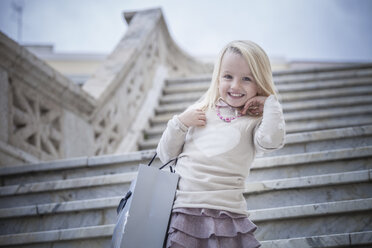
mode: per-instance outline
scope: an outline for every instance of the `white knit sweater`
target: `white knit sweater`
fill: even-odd
[[[259,118],[248,116],[243,116],[234,120],[230,123],[220,120],[216,114],[216,110],[206,111],[207,123],[205,127],[194,127],[188,128],[175,116],[169,121],[157,147],[157,152],[160,160],[164,163],[175,157],[179,157],[176,167],[176,171],[180,176],[176,197],[173,208],[185,207],[192,208],[206,208],[230,211],[234,213],[248,214],[246,202],[243,195],[245,184],[245,180],[249,174],[250,168],[257,151],[266,152],[281,148],[284,144],[285,134],[285,124],[280,104],[272,94],[265,100],[263,116]]]

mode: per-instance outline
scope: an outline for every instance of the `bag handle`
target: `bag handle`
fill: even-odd
[[[176,165],[178,160],[178,157],[175,158],[170,160],[165,164],[163,165],[159,168],[161,170],[162,169],[166,166],[172,162],[174,162],[174,165]],[[149,167],[155,159],[157,155],[157,153],[156,151],[153,157],[149,163],[148,164]],[[172,167],[173,166],[170,166],[170,170],[173,174],[174,172],[174,171]]]
[[[132,193],[130,190],[129,190],[125,196],[126,197],[122,198],[117,208],[117,214],[119,214],[121,210],[125,207],[126,204],[128,199],[131,197]],[[163,168],[169,164],[169,163],[174,162],[174,164],[175,166],[178,160],[178,157],[175,158],[169,161],[165,164],[160,167],[159,170],[163,169]],[[155,154],[152,158],[148,164],[149,167],[155,159],[157,155],[156,151]],[[170,168],[171,173],[175,173],[171,165]]]

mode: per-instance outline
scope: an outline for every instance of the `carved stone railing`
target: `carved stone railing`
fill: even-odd
[[[130,12],[124,14],[129,26],[125,35],[94,76],[86,82],[82,89],[0,32],[0,126],[0,165],[7,165],[80,156],[108,154],[121,150],[126,151],[135,149],[135,139],[146,123],[154,108],[164,78],[173,75],[177,76],[210,73],[212,67],[197,61],[180,50],[170,36],[160,9],[151,9],[138,12]]]
[[[93,134],[88,131],[83,133],[77,126],[89,126],[87,120],[95,108],[95,100],[80,88],[25,49],[0,32],[0,79],[1,117],[0,140],[0,164],[9,164],[33,161],[54,159],[80,155],[91,152],[83,146]],[[83,147],[75,147],[81,145]]]
[[[154,79],[155,75],[159,75],[158,71],[161,67],[167,71],[161,77],[169,75],[185,75],[205,73],[210,72],[211,67],[197,61],[180,50],[170,36],[167,27],[160,9],[152,9],[139,12],[129,12],[124,14],[129,26],[125,35],[101,67],[91,79],[82,87],[95,98],[99,103],[92,117],[95,134],[95,155],[115,152],[127,133],[133,134],[131,140],[138,138],[138,118],[148,120],[150,113],[144,114],[142,107],[154,109],[154,105],[142,106],[150,90],[155,87],[154,82],[160,83],[164,80]],[[125,151],[133,150],[133,144],[127,143]],[[156,98],[156,94],[151,97]]]

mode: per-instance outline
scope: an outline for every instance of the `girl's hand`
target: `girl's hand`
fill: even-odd
[[[244,106],[242,112],[243,115],[247,114],[250,115],[255,116],[259,116],[263,114],[263,110],[265,101],[266,101],[267,97],[263,96],[255,96],[247,101]]]
[[[179,120],[186,126],[188,127],[197,126],[205,126],[206,124],[206,116],[204,112],[202,110],[198,109],[188,109],[178,116]]]

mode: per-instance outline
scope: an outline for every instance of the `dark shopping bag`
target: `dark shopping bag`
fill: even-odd
[[[111,248],[145,248],[143,247],[159,248],[163,247],[167,232],[170,217],[179,178],[170,165],[170,172],[160,170],[172,162],[176,163],[177,159],[171,160],[160,168],[161,169],[150,166],[156,156],[156,153],[148,165],[140,165],[136,179],[131,182],[130,188],[127,194],[121,201],[118,207],[118,216],[116,225],[113,234],[111,244]]]

